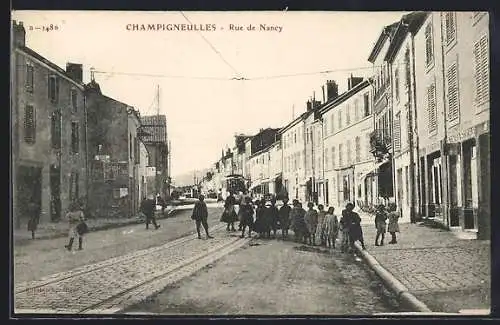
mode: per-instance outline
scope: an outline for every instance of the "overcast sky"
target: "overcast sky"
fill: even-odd
[[[341,92],[346,90],[348,75],[366,76],[370,73],[368,56],[383,27],[399,20],[404,13],[394,12],[184,12],[186,18],[179,12],[128,12],[16,11],[11,18],[23,22],[27,30],[26,41],[28,46],[64,69],[67,62],[81,63],[84,67],[84,82],[90,81],[90,68],[109,73],[96,73],[95,78],[106,95],[135,107],[144,115],[156,113],[154,101],[157,84],[160,88],[160,114],[167,115],[168,135],[172,144],[172,175],[176,175],[211,166],[220,156],[221,150],[234,143],[233,137],[236,132],[255,134],[262,127],[282,127],[305,110],[305,102],[315,93],[316,99],[322,100],[321,86],[329,79],[337,80]],[[195,25],[215,24],[216,31],[129,31],[126,24],[189,24],[188,20]],[[283,27],[281,31],[259,31],[260,24]],[[57,31],[30,30],[29,26],[40,27],[51,25],[59,27]],[[244,31],[230,31],[230,24],[244,26]],[[302,75],[326,70],[338,70],[334,73]],[[228,80],[239,75],[251,80],[244,81]],[[166,77],[127,75],[122,73],[171,76]],[[260,78],[294,74],[300,75],[280,78]],[[255,31],[245,30],[249,24],[256,27]]]

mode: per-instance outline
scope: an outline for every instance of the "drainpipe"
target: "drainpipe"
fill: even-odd
[[[325,207],[326,205],[326,199],[327,201],[326,194],[326,188],[325,169],[325,159],[324,140],[324,121],[323,116],[320,117],[321,127],[321,131],[322,137],[321,135],[322,155],[322,174],[323,186],[322,190],[323,194],[323,201]]]
[[[86,178],[85,184],[86,192],[86,196],[85,203],[88,209],[89,184],[89,163],[88,142],[88,120],[86,99],[85,92],[84,94],[84,111],[85,131],[85,148],[86,156],[85,160]]]
[[[443,183],[442,190],[442,194],[444,199],[441,203],[443,206],[442,212],[443,214],[443,221],[446,221],[445,227],[449,228],[450,223],[448,210],[449,200],[448,167],[447,142],[447,111],[446,102],[445,61],[445,49],[443,31],[443,14],[441,11],[440,16],[440,26],[441,48],[441,66],[442,78],[443,90],[442,94],[443,100],[443,138],[441,147],[442,173],[442,185]]]
[[[416,74],[415,51],[415,43],[414,36],[415,35],[411,34],[411,49],[412,67],[413,97],[414,111],[413,109],[414,117],[414,121],[412,127],[413,127],[412,132],[414,135],[414,140],[416,155],[417,155],[416,160],[417,171],[416,172],[416,179],[417,189],[416,187],[417,195],[417,201],[419,205],[418,211],[420,212],[420,219],[422,212],[420,207],[422,203],[421,200],[420,177],[420,157],[419,146],[418,123],[417,113],[418,114],[416,95]]]

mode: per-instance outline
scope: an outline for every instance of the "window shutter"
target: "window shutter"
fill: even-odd
[[[452,121],[456,120],[459,116],[459,102],[458,79],[458,74],[457,63],[455,63],[449,67],[447,72],[448,92],[448,121]]]
[[[335,130],[334,125],[334,115],[332,112],[330,124],[331,126],[331,134],[335,133],[334,132],[334,128]]]
[[[395,117],[394,122],[394,150],[395,152],[399,152],[401,148],[401,121],[400,112],[398,112]]]
[[[456,26],[455,13],[453,12],[448,12],[446,13],[445,14],[445,21],[446,39],[447,45],[448,45],[453,42],[456,38]]]
[[[324,159],[325,169],[328,170],[329,168],[328,150],[328,148],[325,148],[324,155]]]
[[[352,160],[351,153],[351,141],[349,140],[347,140],[347,164],[350,164]]]
[[[474,47],[474,70],[475,92],[475,102],[476,106],[479,106],[490,100],[489,99],[489,69],[488,46],[488,37],[489,36],[485,35],[475,42]]]
[[[350,124],[350,111],[351,109],[350,105],[347,105],[346,110],[346,126]]]
[[[335,148],[333,145],[331,149],[332,161],[332,169],[335,168],[336,164],[336,159],[335,161],[336,157],[335,152]]]
[[[430,133],[434,132],[437,128],[437,119],[435,91],[435,84],[434,82],[428,87],[427,92],[427,97],[428,119],[428,129],[429,133]]]
[[[356,161],[357,162],[359,162],[361,159],[361,149],[360,138],[358,135],[355,139]]]
[[[428,66],[432,63],[433,59],[433,48],[432,29],[432,25],[430,22],[426,27],[425,32],[425,36],[426,46],[425,50],[426,54],[426,65]]]
[[[34,143],[36,139],[36,128],[35,111],[34,107],[31,105],[26,105],[25,108],[24,124],[25,132],[25,141],[28,143]]]
[[[394,88],[396,100],[399,101],[400,96],[399,95],[400,86],[399,81],[399,70],[397,67],[395,70],[395,90]]]

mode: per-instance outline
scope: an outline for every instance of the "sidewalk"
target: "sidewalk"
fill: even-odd
[[[91,219],[85,220],[88,226],[90,231],[98,231],[130,225],[143,223],[145,221],[135,216],[134,217],[122,218],[107,218]],[[68,233],[68,226],[67,222],[61,221],[56,223],[42,223],[38,225],[38,228],[35,234],[37,240],[44,239],[51,239],[63,237],[66,237]],[[21,227],[23,228],[13,230],[13,239],[15,245],[22,245],[27,243],[32,240],[31,237],[31,232],[27,231],[26,227]],[[170,206],[165,209],[165,215],[161,217],[161,213],[157,212],[157,219],[164,219],[170,217],[173,212],[178,210],[191,208],[187,206],[172,207]]]
[[[380,265],[388,271],[407,288],[409,292],[435,312],[457,313],[461,310],[480,309],[490,309],[491,268],[490,247],[490,241],[459,239],[450,231],[428,227],[420,223],[414,224],[404,223],[400,225],[400,231],[397,244],[387,244],[390,240],[390,234],[386,233],[384,246],[374,246],[376,233],[373,221],[371,224],[365,223],[363,227],[366,251],[377,260]],[[372,220],[374,218],[366,214],[360,214],[362,219]]]

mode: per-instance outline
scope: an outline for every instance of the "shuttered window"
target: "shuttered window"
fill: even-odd
[[[351,151],[351,141],[349,140],[347,140],[347,145],[346,143],[347,149],[347,164],[351,164],[352,160]]]
[[[79,151],[79,127],[78,122],[72,122],[71,125],[71,144],[72,152],[74,153],[78,153]]]
[[[58,111],[56,111],[52,114],[51,119],[51,141],[52,147],[57,149],[61,148],[61,113]]]
[[[35,108],[31,105],[27,105],[25,106],[24,123],[24,136],[25,142],[33,144],[36,140],[36,115]]]
[[[455,12],[446,12],[445,15],[445,25],[446,41],[447,45],[449,45],[453,43],[456,39],[456,16]]]
[[[366,157],[368,160],[371,156],[371,152],[370,151],[371,147],[370,140],[370,133],[366,133],[365,136],[365,145]]]
[[[340,167],[343,166],[343,144],[341,144],[343,143],[339,144],[339,148],[338,152],[339,158],[339,165]]]
[[[430,66],[434,61],[433,36],[433,32],[432,23],[430,23],[426,26],[425,31],[425,46],[426,62],[426,66]]]
[[[355,156],[356,162],[360,162],[361,160],[361,148],[360,137],[358,136],[356,136],[355,141]]]
[[[354,118],[355,122],[359,120],[360,116],[359,111],[359,101],[357,98],[354,103],[354,112],[355,116]]]
[[[34,66],[31,64],[27,64],[26,69],[26,90],[29,92],[33,92],[34,80]]]
[[[489,101],[489,53],[488,55],[489,48],[489,44],[488,35],[485,35],[475,42],[473,51],[474,55],[474,81],[475,85],[474,90],[474,101],[476,106],[480,106]]]
[[[437,129],[437,116],[436,97],[436,93],[435,82],[431,82],[433,83],[427,87],[427,104],[428,126],[428,132],[431,133],[435,132]]]
[[[334,126],[334,121],[335,123],[334,119],[334,115],[332,112],[331,117],[331,124],[330,122],[331,128],[331,134],[333,134],[335,129]]]
[[[51,101],[51,102],[55,103],[58,101],[59,93],[59,85],[58,80],[56,76],[49,76],[48,85],[48,96]]]
[[[399,112],[395,115],[394,124],[394,150],[395,152],[399,152],[401,149],[401,113]]]
[[[399,101],[400,97],[399,90],[400,90],[399,75],[399,69],[397,68],[396,67],[395,72],[394,80],[395,84],[394,89],[396,101]]]
[[[72,111],[76,113],[78,111],[78,107],[77,103],[78,99],[77,94],[77,90],[75,89],[71,89],[70,91],[71,103],[72,107]]]
[[[447,71],[447,75],[448,109],[448,121],[456,121],[459,117],[459,94],[458,75],[458,71],[457,64],[456,62],[450,66]]]
[[[370,113],[369,100],[369,96],[370,95],[366,94],[364,96],[364,117],[367,117]]]
[[[350,105],[347,105],[346,110],[346,125],[347,127],[350,123],[350,113],[351,109]]]
[[[325,148],[324,153],[324,158],[325,170],[329,170],[329,161],[328,148]]]
[[[338,112],[338,126],[339,130],[342,129],[342,112],[340,109]]]
[[[485,16],[486,12],[476,11],[474,12],[473,13],[473,25],[474,25],[479,21],[480,21],[483,16]]]
[[[332,146],[331,151],[332,165],[332,169],[336,167],[336,155],[335,148],[336,147]]]

